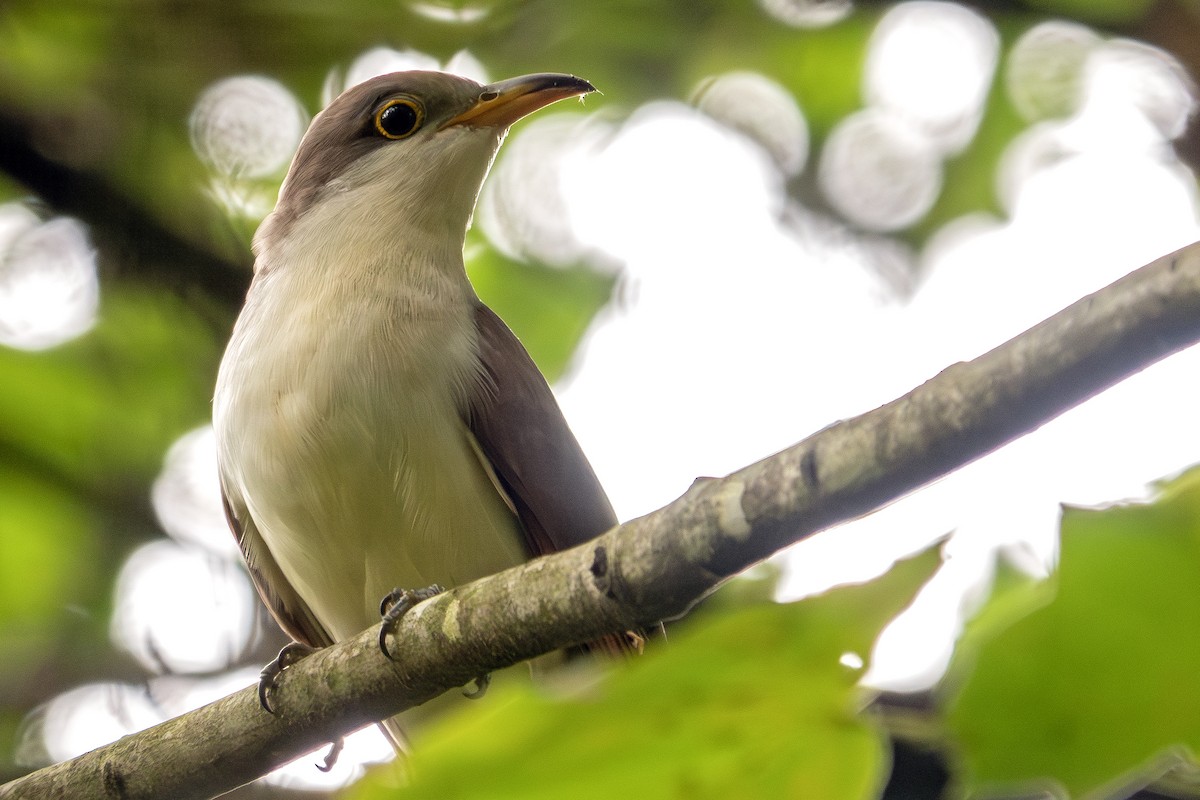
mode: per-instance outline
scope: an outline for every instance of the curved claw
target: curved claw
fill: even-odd
[[[392,657],[387,645],[387,637],[389,633],[389,626],[386,620],[381,623],[378,635],[378,645],[381,652],[388,660],[394,660]]]
[[[387,646],[387,637],[394,629],[398,621],[413,607],[421,602],[445,591],[440,585],[434,584],[424,588],[413,590],[408,590],[397,587],[390,592],[381,600],[380,609],[382,618],[378,638],[380,650],[389,660],[394,660]]]
[[[316,769],[326,773],[330,772],[336,764],[345,745],[345,741],[343,737],[339,737],[330,743],[330,748],[323,759],[323,763],[316,765]]]
[[[475,700],[483,697],[490,685],[492,677],[490,673],[485,673],[474,679],[475,688],[473,689],[464,686],[462,690],[463,696],[469,699]]]
[[[395,587],[381,598],[379,609],[379,615],[384,618],[389,612],[389,610],[402,601],[404,597],[407,593],[405,589],[399,587]]]
[[[275,713],[270,704],[270,694],[274,689],[278,678],[282,671],[313,652],[316,649],[298,642],[291,642],[283,647],[275,659],[264,666],[260,673],[258,685],[258,697],[260,704],[264,710],[271,714]]]

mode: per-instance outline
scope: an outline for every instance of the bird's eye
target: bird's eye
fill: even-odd
[[[414,100],[407,98],[397,98],[390,101],[377,111],[374,118],[374,125],[377,132],[384,137],[395,140],[404,138],[415,132],[420,126],[424,117],[424,112],[421,106]]]

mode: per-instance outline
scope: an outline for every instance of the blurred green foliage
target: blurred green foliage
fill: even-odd
[[[1029,6],[1049,13],[1061,15],[1096,24],[1111,24],[1126,23],[1140,18],[1147,13],[1152,4],[1152,0],[1030,0]]]
[[[5,665],[8,679],[41,666],[38,658],[55,634],[55,620],[62,612],[64,599],[83,592],[85,596],[103,585],[105,577],[95,553],[98,542],[93,533],[96,524],[87,507],[72,492],[7,465],[0,472],[0,641],[5,642]]]
[[[3,652],[0,699],[13,698],[2,705],[24,712],[53,696],[47,688],[96,676],[98,668],[113,669],[115,654],[90,660],[76,658],[71,652],[109,652],[107,629],[115,573],[134,543],[156,533],[148,508],[148,489],[171,442],[206,418],[220,344],[209,326],[179,299],[130,286],[109,286],[103,298],[97,325],[89,334],[45,353],[17,351],[0,347],[0,544],[0,648]],[[0,725],[3,763],[12,757],[14,729]]]
[[[132,485],[145,486],[158,472],[166,448],[177,436],[206,419],[221,346],[206,323],[179,298],[129,287],[113,287],[104,294],[98,324],[89,334],[45,353],[0,349],[0,370],[7,382],[0,396],[0,419],[4,419],[4,441],[10,448],[74,485],[99,494],[115,494]]]
[[[571,358],[594,317],[610,300],[616,279],[582,264],[565,267],[552,267],[531,262],[518,262],[508,258],[495,249],[480,245],[476,247],[468,246],[467,268],[470,279],[481,299],[500,315],[518,336],[548,380],[554,382],[567,371]]]

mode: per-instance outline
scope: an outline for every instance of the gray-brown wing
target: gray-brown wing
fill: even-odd
[[[226,518],[242,552],[254,585],[263,602],[282,629],[294,640],[318,648],[332,645],[332,639],[289,583],[263,541],[248,513],[236,514],[222,484],[222,501]]]
[[[618,524],[616,515],[591,466],[567,424],[549,386],[518,339],[495,313],[480,303],[475,312],[480,355],[484,376],[468,407],[468,425],[506,491],[522,523],[531,557],[570,548],[593,538]]]

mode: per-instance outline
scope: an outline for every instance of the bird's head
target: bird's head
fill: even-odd
[[[587,81],[565,74],[535,74],[485,85],[443,72],[409,71],[379,76],[348,89],[316,116],[300,144],[280,192],[275,210],[264,222],[255,237],[255,250],[261,257],[317,209],[338,209],[342,221],[351,209],[364,226],[403,226],[410,231],[425,231],[431,236],[458,236],[460,245],[482,182],[508,127],[520,118],[555,101],[595,91]]]

